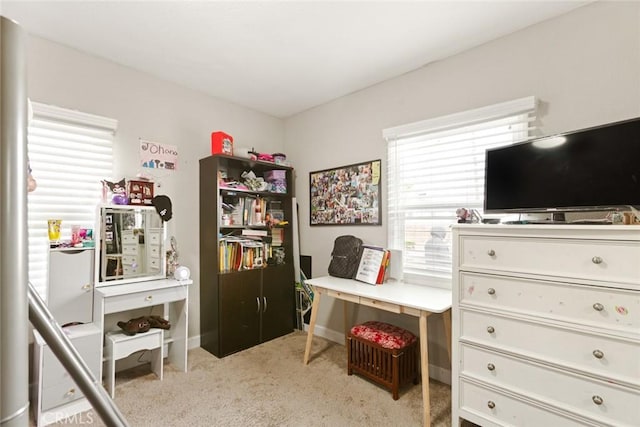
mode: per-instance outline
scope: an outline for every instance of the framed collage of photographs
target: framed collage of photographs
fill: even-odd
[[[310,225],[381,225],[381,159],[312,172],[310,172]]]

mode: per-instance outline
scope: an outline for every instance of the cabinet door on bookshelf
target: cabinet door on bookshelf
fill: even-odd
[[[262,309],[262,303],[260,296],[261,271],[258,269],[246,271],[228,273],[219,275],[220,285],[219,295],[220,319],[220,354],[224,356],[253,346],[259,343],[259,331],[260,313]]]
[[[262,287],[263,299],[266,303],[266,307],[263,307],[262,324],[262,334],[261,341],[267,341],[272,339],[292,332],[294,328],[295,306],[295,296],[293,276],[293,270],[291,265],[270,266],[263,270],[263,283]]]

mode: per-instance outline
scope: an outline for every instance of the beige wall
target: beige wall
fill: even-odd
[[[210,132],[220,129],[234,136],[236,146],[255,147],[266,152],[283,152],[283,124],[282,120],[235,105],[221,101],[96,57],[35,37],[28,39],[28,93],[31,100],[118,119],[119,124],[115,139],[115,157],[116,179],[133,177],[140,171],[153,176],[160,187],[156,189],[157,194],[166,194],[172,199],[173,219],[168,222],[168,235],[176,235],[181,264],[190,267],[194,284],[190,290],[189,317],[189,337],[199,337],[199,197],[198,193],[199,159],[210,154]],[[178,146],[180,158],[177,171],[160,173],[138,167],[138,138]]]
[[[343,234],[354,234],[371,243],[385,245],[387,236],[387,217],[383,215],[383,226],[331,227],[309,227],[309,210],[308,175],[311,171],[378,158],[383,159],[383,172],[386,165],[386,146],[380,132],[386,128],[531,95],[541,99],[540,133],[549,134],[640,116],[640,2],[601,2],[590,5],[492,42],[318,107],[286,120],[285,151],[297,169],[296,192],[300,208],[301,253],[313,256],[313,276],[326,275],[334,237]],[[327,298],[319,314],[318,325],[331,331],[342,331],[342,305]],[[429,344],[436,355],[430,362],[443,367],[448,366],[439,318],[429,328],[433,341]],[[359,307],[358,320],[381,318],[396,322],[417,331],[417,321]]]

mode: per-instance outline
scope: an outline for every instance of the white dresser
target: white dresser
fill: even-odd
[[[38,427],[60,422],[71,416],[76,416],[66,422],[83,424],[82,419],[87,423],[91,423],[91,418],[83,417],[80,413],[88,410],[92,407],[68,372],[62,365],[39,333],[34,330],[33,376],[35,384],[33,390],[32,405],[35,423]],[[95,378],[99,378],[101,363],[101,354],[99,350],[101,346],[102,331],[92,324],[75,325],[64,328],[65,333]]]
[[[453,279],[452,425],[458,426],[462,418],[482,426],[637,426],[640,421],[640,226],[588,225],[495,225],[459,224],[454,227]]]

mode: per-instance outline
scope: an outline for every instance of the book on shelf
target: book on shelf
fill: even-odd
[[[243,225],[243,216],[245,199],[242,197],[236,197],[226,196],[222,198],[221,204],[222,212],[221,225]]]
[[[247,229],[243,229],[241,234],[244,236],[268,236],[268,232],[267,230]]]
[[[383,259],[380,268],[376,284],[383,284],[386,280],[388,276],[388,269],[390,262],[391,253],[389,250],[385,250],[384,258]]]
[[[271,231],[272,245],[275,246],[282,246],[284,239],[284,229],[282,228],[272,228]]]
[[[243,221],[242,225],[256,226],[261,225],[265,225],[264,216],[265,211],[266,213],[266,207],[267,203],[265,199],[258,196],[252,197],[248,196],[244,198]]]
[[[243,215],[245,199],[243,198],[237,198],[236,202],[233,206],[230,216],[231,220],[231,224],[238,225],[243,225]]]
[[[356,274],[355,279],[372,285],[383,284],[390,257],[389,251],[383,248],[375,246],[363,245],[360,257],[358,268]]]
[[[235,236],[226,236],[220,240],[219,249],[219,272],[237,271],[265,267],[267,255],[269,249],[269,245],[258,240],[246,239],[242,239]]]

